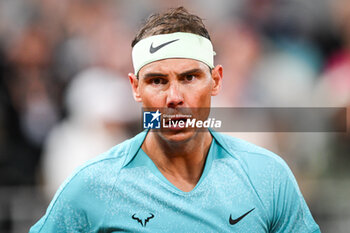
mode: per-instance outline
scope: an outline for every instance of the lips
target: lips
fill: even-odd
[[[177,131],[186,129],[186,123],[189,118],[183,117],[171,117],[163,119],[164,121],[164,128],[170,129],[171,130],[175,130]]]
[[[181,121],[186,122],[188,118],[189,120],[190,118],[175,117],[171,118],[164,118],[166,119],[165,122],[168,123],[171,121],[175,123],[176,122],[177,123]]]

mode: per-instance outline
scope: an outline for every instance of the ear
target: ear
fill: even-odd
[[[214,84],[213,88],[211,92],[211,95],[214,96],[218,94],[221,88],[222,84],[223,73],[223,69],[222,65],[217,65],[217,66],[213,68],[212,73],[212,77]]]
[[[135,101],[140,102],[142,102],[142,99],[139,92],[139,81],[137,77],[132,73],[129,73],[128,75],[131,86],[132,86],[133,96],[135,100]]]

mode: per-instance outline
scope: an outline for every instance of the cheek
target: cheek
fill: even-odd
[[[144,108],[145,107],[160,107],[164,106],[165,99],[164,94],[161,93],[163,92],[156,92],[147,88],[144,88],[140,94],[141,94],[141,96]]]
[[[190,105],[194,107],[208,107],[210,106],[211,94],[211,87],[210,83],[205,83],[205,85],[199,85],[191,89],[188,93],[189,94],[187,100],[188,100]]]

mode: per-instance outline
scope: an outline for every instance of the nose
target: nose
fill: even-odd
[[[179,83],[171,83],[168,90],[166,103],[168,108],[172,108],[181,107],[184,103],[184,99],[182,93],[178,84]]]

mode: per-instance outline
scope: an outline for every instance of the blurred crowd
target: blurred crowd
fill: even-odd
[[[0,0],[0,232],[25,232],[42,215],[57,188],[77,166],[138,132],[140,128],[141,107],[133,101],[127,75],[132,70],[131,55],[131,42],[139,26],[148,15],[161,9],[183,5],[203,18],[211,36],[216,54],[215,63],[224,65],[224,76],[222,92],[213,99],[213,105],[223,107],[347,107],[347,133],[231,133],[265,147],[281,155],[291,167],[314,216],[323,232],[346,232],[350,226],[350,122],[350,5],[348,0],[311,0],[307,1],[285,0],[190,0],[186,1],[154,0],[141,1],[135,0]]]

